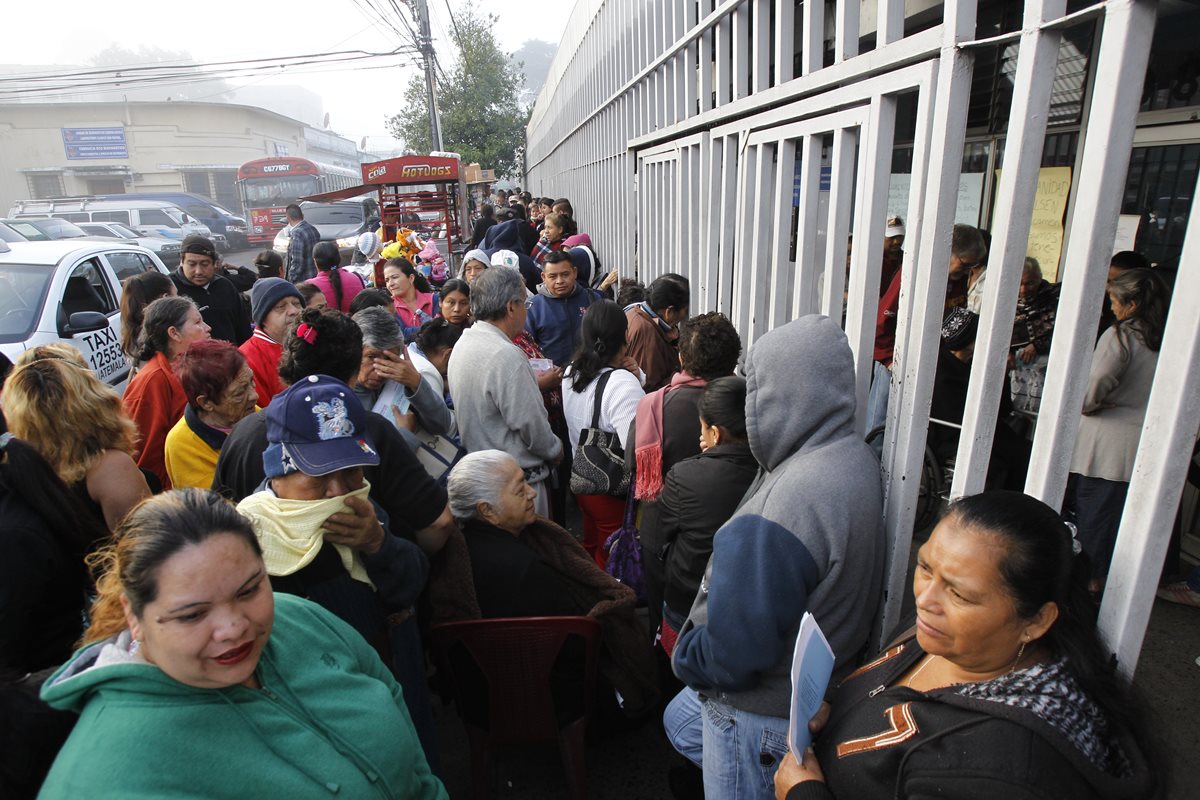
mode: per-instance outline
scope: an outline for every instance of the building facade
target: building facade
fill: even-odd
[[[235,180],[237,168],[243,163],[263,156],[292,155],[354,169],[361,162],[357,145],[351,140],[260,108],[225,103],[173,102],[81,102],[0,104],[0,206],[7,208],[17,200],[80,195],[164,191],[186,191],[207,196],[228,209],[241,211]]]

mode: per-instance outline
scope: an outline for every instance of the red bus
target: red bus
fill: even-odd
[[[248,223],[247,237],[252,244],[271,244],[276,234],[286,223],[285,209],[287,205],[298,202],[298,198],[346,188],[358,184],[362,177],[358,170],[316,162],[304,158],[281,156],[256,159],[245,163],[238,168],[237,183]]]

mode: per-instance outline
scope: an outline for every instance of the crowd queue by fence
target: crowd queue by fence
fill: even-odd
[[[1022,494],[1059,293],[1026,258],[986,492],[952,502],[916,554],[913,613],[876,653],[869,641],[884,583],[883,503],[878,454],[857,432],[853,357],[838,320],[807,315],[766,333],[749,352],[724,314],[691,307],[688,278],[668,272],[646,286],[605,266],[568,200],[500,193],[482,210],[457,275],[439,286],[403,256],[382,263],[383,286],[340,264],[337,249],[308,235],[300,208],[288,208],[294,252],[260,254],[252,270],[223,264],[207,238],[188,236],[170,277],[148,272],[125,283],[123,348],[135,372],[122,397],[101,382],[70,345],[37,346],[4,367],[0,451],[0,666],[2,687],[0,794],[6,797],[446,797],[432,706],[442,666],[431,659],[431,630],[460,620],[590,616],[600,631],[592,717],[602,736],[659,723],[681,758],[663,767],[678,798],[1146,798],[1163,796],[1164,771],[1143,700],[1114,670],[1096,630],[1096,598],[1106,578],[1165,325],[1169,286],[1136,252],[1115,255],[1063,510]],[[932,410],[936,421],[961,423],[987,265],[987,233],[955,225]],[[815,744],[798,758],[787,749],[793,644],[804,612],[816,617],[836,656],[827,702],[809,724]],[[904,220],[891,217],[886,226],[867,431],[885,422],[904,260]],[[588,659],[566,648],[549,678],[560,720],[575,720]],[[945,460],[958,449],[955,425],[932,425],[929,447]],[[1159,596],[1200,606],[1200,583],[1167,582]],[[379,259],[379,236],[363,234],[362,264]],[[1177,547],[1163,578],[1178,577]]]

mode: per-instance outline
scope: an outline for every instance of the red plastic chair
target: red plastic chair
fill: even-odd
[[[584,741],[592,710],[600,629],[599,623],[591,617],[526,617],[464,621],[433,626],[431,630],[433,649],[438,666],[449,676],[455,700],[470,740],[474,794],[480,800],[489,795],[491,754],[495,748],[521,744],[557,741],[574,798],[587,798]],[[556,660],[566,641],[573,636],[581,637],[585,650],[582,715],[561,728],[551,693],[550,675]],[[478,668],[486,687],[486,731],[467,720],[481,718],[483,709],[464,708],[463,690],[468,682],[479,677],[456,674],[454,653],[461,646]]]

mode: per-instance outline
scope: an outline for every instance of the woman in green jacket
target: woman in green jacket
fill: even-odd
[[[397,683],[369,645],[352,628],[322,608],[300,598],[273,594],[253,529],[229,504],[211,492],[189,489],[155,496],[133,510],[97,563],[102,572],[84,647],[43,686],[42,697],[54,707],[79,712],[80,719],[42,787],[41,798],[287,797],[292,798],[447,798],[444,787],[429,771]]]

